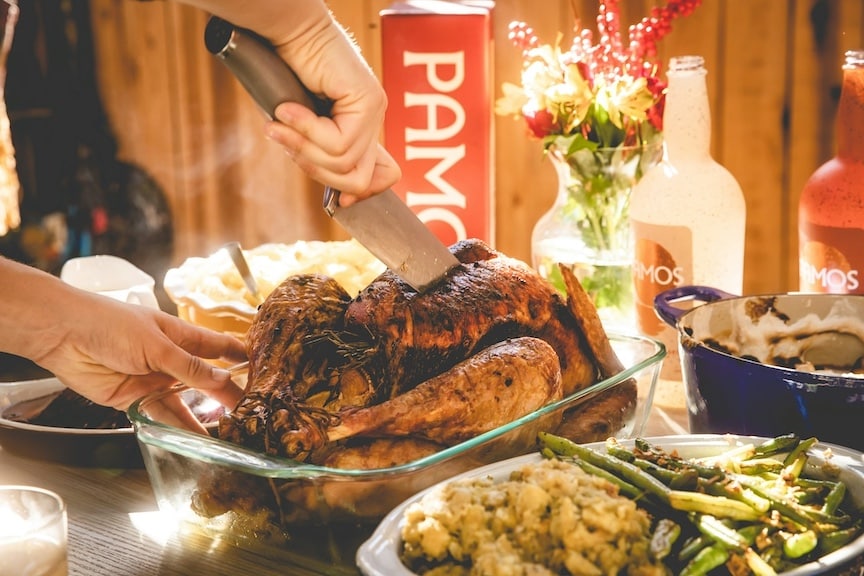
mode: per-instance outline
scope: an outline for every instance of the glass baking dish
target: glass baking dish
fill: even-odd
[[[212,426],[210,436],[176,427],[160,417],[160,407],[187,388],[183,385],[141,398],[130,407],[129,413],[160,510],[185,525],[241,546],[268,549],[298,564],[322,562],[332,574],[340,564],[353,569],[353,550],[381,518],[406,498],[427,487],[467,470],[536,450],[536,434],[551,417],[577,418],[601,395],[632,388],[635,398],[617,430],[603,430],[604,434],[628,439],[640,435],[650,411],[656,382],[666,350],[661,343],[646,337],[613,335],[609,339],[626,369],[618,374],[535,411],[515,421],[413,462],[388,468],[366,469],[329,468],[262,454],[214,437]],[[597,441],[596,437],[573,438],[582,442]]]

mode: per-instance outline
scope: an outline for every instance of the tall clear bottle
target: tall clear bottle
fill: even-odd
[[[864,50],[846,51],[841,94],[836,119],[836,155],[816,170],[806,183],[799,200],[799,287],[802,292],[864,294],[864,248],[864,149]]]
[[[675,330],[659,320],[654,310],[654,296],[663,291],[683,285],[706,285],[735,294],[741,294],[743,286],[746,208],[744,195],[736,179],[727,169],[713,159],[710,149],[711,117],[703,56],[671,57],[667,74],[668,84],[663,122],[664,150],[663,159],[644,175],[633,191],[630,210],[631,225],[635,248],[633,274],[638,326],[641,332],[664,342],[669,353],[663,367],[663,377],[673,379],[681,377]]]

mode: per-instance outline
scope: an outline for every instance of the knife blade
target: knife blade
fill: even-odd
[[[392,189],[343,207],[339,205],[339,191],[326,187],[323,204],[326,213],[408,284],[419,292],[423,292],[443,278],[459,262],[449,250],[426,226]],[[294,72],[275,52],[266,40],[248,30],[238,27],[214,15],[209,20],[205,30],[205,44],[209,52],[221,60],[240,82],[267,116],[273,120],[275,108],[284,101],[298,102],[320,115],[329,115],[330,104],[310,92],[300,81]]]

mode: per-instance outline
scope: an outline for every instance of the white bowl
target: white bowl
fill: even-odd
[[[177,306],[179,318],[208,328],[241,336],[248,330],[257,311],[258,304],[248,290],[226,251],[221,249],[208,256],[187,258],[180,266],[167,270],[163,283],[164,291]],[[299,241],[291,244],[267,243],[243,251],[263,299],[288,276],[306,273],[322,273],[335,278],[352,296],[387,268],[382,263],[354,239],[343,241]]]

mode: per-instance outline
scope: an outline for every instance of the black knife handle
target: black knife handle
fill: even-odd
[[[303,85],[294,72],[276,53],[271,45],[265,39],[250,31],[236,26],[214,15],[207,23],[204,37],[206,48],[226,65],[269,118],[273,120],[275,108],[283,102],[290,101],[299,103],[314,111],[320,116],[330,116],[330,103],[314,95]]]

